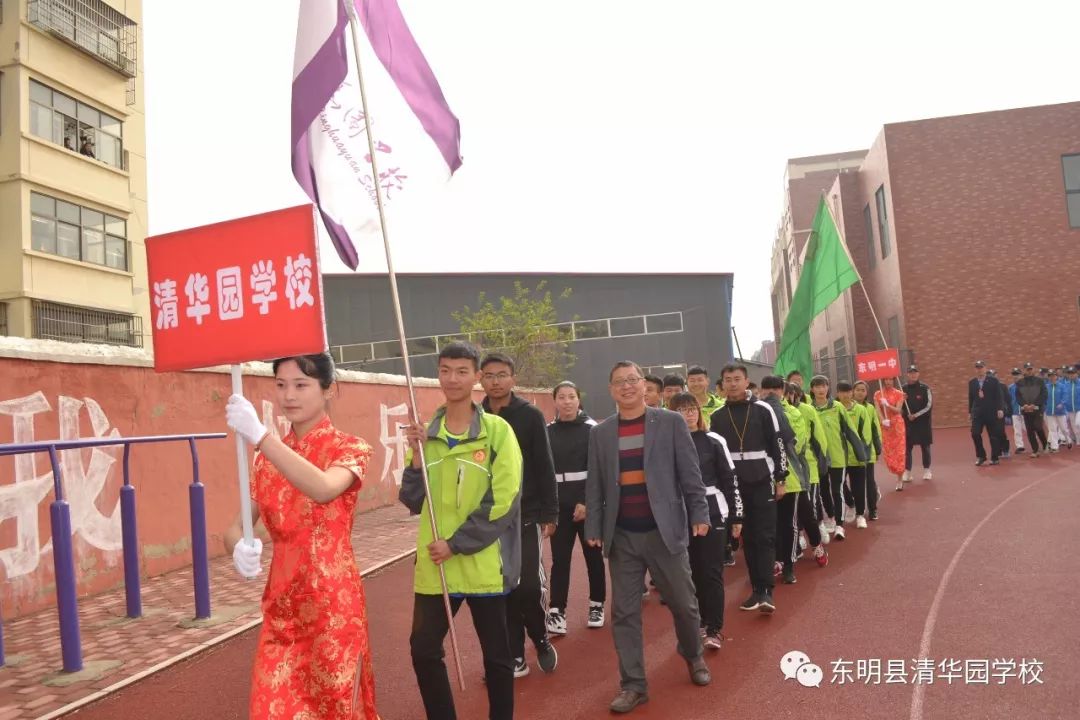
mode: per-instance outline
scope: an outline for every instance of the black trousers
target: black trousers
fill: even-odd
[[[1043,411],[1023,412],[1024,422],[1029,441],[1031,452],[1044,452],[1048,447]]]
[[[809,545],[814,548],[822,542],[819,526],[821,519],[820,509],[821,505],[820,494],[820,483],[811,485],[809,490],[800,492],[797,504],[797,514],[799,526],[806,532]],[[796,536],[795,542],[799,541]]]
[[[754,592],[759,593],[772,590],[774,586],[773,566],[776,552],[777,519],[776,504],[772,482],[767,480],[739,485],[744,506],[744,516],[741,540],[744,551],[750,582]]]
[[[546,597],[547,587],[542,560],[542,537],[540,525],[536,523],[522,523],[521,576],[519,585],[508,594],[506,606],[508,630],[511,650],[515,658],[524,658],[524,642],[526,633],[536,646],[547,641],[546,620]]]
[[[877,511],[878,493],[878,487],[876,482],[875,473],[876,463],[867,463],[865,468],[866,480],[866,501],[867,509],[870,513]]]
[[[453,696],[444,659],[443,644],[449,629],[442,596],[415,594],[414,599],[414,611],[410,642],[412,662],[428,720],[457,720]],[[489,720],[511,720],[513,716],[514,695],[513,686],[513,657],[510,651],[506,622],[506,596],[475,596],[451,598],[451,606],[455,616],[464,599],[468,602],[474,627],[481,647],[489,705]]]
[[[689,561],[702,624],[710,634],[717,633],[723,628],[725,595],[723,578],[725,557],[727,548],[727,528],[723,522],[717,522],[711,526],[707,535],[700,537],[691,536],[689,546]]]
[[[823,502],[826,512],[838,525],[842,525],[844,506],[844,482],[848,468],[842,467],[830,467],[827,478],[821,479],[826,486],[823,490]]]
[[[846,468],[846,472],[854,499],[854,506],[856,515],[865,515],[866,511],[867,500],[866,465],[855,465]]]
[[[551,589],[550,608],[565,611],[567,606],[573,550],[576,540],[580,544],[587,568],[589,585],[589,597],[592,602],[604,603],[606,598],[606,577],[602,550],[588,545],[584,536],[585,521],[574,522],[573,515],[574,507],[561,507],[557,528],[551,539],[552,562],[550,584]]]
[[[1003,421],[993,416],[985,416],[977,414],[972,417],[971,434],[977,458],[984,461],[987,457],[982,437],[984,428],[989,436],[991,453],[990,459],[996,461],[999,457],[1001,450],[999,442],[1001,434],[999,426]]]
[[[915,445],[909,439],[906,443],[905,454],[905,466],[906,470],[911,471],[913,464],[913,448],[917,446],[921,448],[922,465],[924,469],[929,469],[931,465],[931,444],[923,444]]]

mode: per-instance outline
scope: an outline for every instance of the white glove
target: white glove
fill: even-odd
[[[262,544],[260,539],[254,537],[250,543],[243,538],[234,546],[233,557],[234,565],[238,573],[246,579],[252,579],[261,574],[262,569],[261,564]]]
[[[886,427],[891,427],[891,421],[887,418],[883,420],[883,426]]]
[[[239,395],[234,394],[229,397],[226,409],[226,419],[228,426],[245,439],[251,445],[256,445],[267,435],[267,430],[260,420],[253,405],[246,399]]]

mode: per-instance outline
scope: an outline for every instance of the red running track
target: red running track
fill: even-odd
[[[1034,460],[1022,455],[997,467],[975,468],[966,431],[939,432],[933,482],[914,481],[903,493],[893,493],[890,479],[882,479],[881,520],[866,530],[849,529],[847,542],[831,544],[832,562],[823,570],[807,560],[797,564],[799,584],[776,588],[777,613],[771,617],[736,610],[748,590],[742,557],[727,576],[727,643],[707,658],[715,679],[708,688],[693,687],[675,650],[670,616],[653,594],[645,608],[646,652],[651,700],[631,717],[688,720],[730,717],[806,720],[821,718],[1076,718],[1080,689],[1076,676],[1080,622],[1073,590],[1080,585],[1076,507],[1080,506],[1080,449]],[[244,718],[255,635],[250,633],[126,689],[74,714],[77,720]],[[590,719],[608,717],[607,705],[617,690],[617,667],[609,629],[590,630],[585,627],[584,567],[577,561],[572,586],[569,635],[556,641],[561,660],[555,674],[544,677],[532,663],[532,675],[517,682],[516,718]],[[385,720],[411,720],[424,717],[407,654],[411,615],[411,563],[406,561],[366,580],[380,712]],[[925,656],[940,661],[1016,660],[1035,658],[1042,662],[1041,684],[1023,684],[1015,677],[985,685],[943,682],[938,671],[931,686],[861,681],[833,684],[833,661],[850,660],[854,677],[857,660],[906,661]],[[458,699],[458,716],[470,720],[487,717],[479,652],[466,610],[457,616],[468,688]],[[782,677],[779,660],[789,650],[802,650],[825,671],[822,687],[808,689]]]

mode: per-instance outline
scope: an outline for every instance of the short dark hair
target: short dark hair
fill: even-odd
[[[481,370],[490,364],[497,363],[505,364],[509,367],[511,375],[515,375],[515,365],[513,360],[506,354],[496,352],[486,354],[480,363],[479,367]]]
[[[703,375],[708,377],[708,371],[703,367],[699,365],[695,365],[690,367],[687,374],[688,376],[699,375]]]
[[[792,370],[786,375],[785,379],[790,382],[792,377],[796,375],[803,377],[802,371],[798,370]]]
[[[609,373],[609,383],[613,378],[614,372],[619,369],[632,367],[636,369],[639,374],[644,374],[638,364],[629,360],[622,360],[615,363]]]
[[[816,375],[811,379],[810,386],[811,388],[824,385],[829,388],[830,384],[829,378],[824,375]]]
[[[758,389],[758,385],[752,381],[748,383],[747,389],[751,391]]]
[[[656,385],[658,389],[664,388],[663,379],[655,375],[650,374],[644,376],[645,383],[650,383]]]
[[[804,393],[801,386],[795,383],[787,383],[785,387],[785,395],[795,402],[792,404],[797,404],[801,403],[805,400]]]
[[[668,374],[663,379],[663,388],[672,387],[686,387],[686,379],[677,374]]]
[[[727,374],[737,372],[742,372],[748,378],[748,371],[745,365],[737,363],[729,363],[722,368],[721,373],[721,377]]]
[[[761,388],[767,390],[780,390],[784,389],[786,383],[785,383],[784,379],[776,375],[768,375],[762,379]]]
[[[333,358],[327,353],[319,353],[306,355],[285,357],[274,360],[272,364],[272,370],[275,375],[282,364],[289,361],[294,361],[304,375],[316,379],[323,390],[328,390],[336,379],[336,373]]]
[[[846,381],[838,381],[836,388],[837,392],[845,392],[854,390],[852,384]]]
[[[478,349],[470,343],[461,341],[448,344],[441,349],[437,359],[440,361],[444,359],[461,360],[471,360],[475,371],[480,369],[480,354]]]

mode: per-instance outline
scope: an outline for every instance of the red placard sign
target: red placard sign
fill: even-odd
[[[147,238],[146,242],[156,371],[172,371],[321,352],[326,349],[326,341],[321,284],[316,252],[316,233],[311,205],[292,208]]]
[[[900,368],[899,353],[897,349],[884,349],[878,351],[856,354],[856,370],[858,379],[867,381],[900,376]]]

